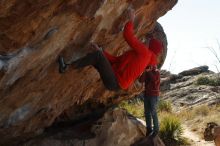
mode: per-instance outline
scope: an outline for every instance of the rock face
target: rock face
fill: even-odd
[[[34,1],[26,0],[8,0],[6,1],[0,1],[0,138],[1,136],[0,145],[9,142],[24,139],[35,135],[41,133],[44,128],[49,126],[56,120],[66,114],[71,115],[72,119],[78,119],[85,116],[97,109],[102,109],[113,103],[117,103],[121,100],[132,97],[138,91],[137,88],[132,88],[128,91],[124,93],[114,93],[105,90],[97,72],[91,66],[81,70],[70,69],[63,76],[58,73],[57,57],[61,54],[69,61],[78,59],[93,50],[88,46],[91,42],[95,42],[113,54],[118,55],[129,48],[123,39],[121,31],[127,19],[127,7],[133,6],[136,13],[135,27],[137,37],[142,38],[148,31],[153,31],[154,35],[163,42],[164,50],[159,58],[161,66],[165,58],[167,47],[166,37],[161,26],[155,21],[162,16],[176,4],[177,0],[119,0],[115,1],[95,0],[91,1],[85,0],[47,0],[49,1],[39,0]],[[116,96],[120,96],[115,100],[111,98]]]
[[[28,141],[22,145],[29,146],[61,146],[65,145],[66,146],[70,146],[74,144],[74,146],[82,146],[80,145],[89,146],[114,146],[112,145],[121,146],[129,146],[133,144],[140,139],[144,137],[145,132],[146,128],[142,123],[135,118],[127,115],[126,111],[121,109],[117,108],[116,109],[107,111],[101,119],[94,123],[86,121],[88,122],[80,124],[84,126],[73,127],[72,128],[64,129],[64,127],[62,131],[55,132],[55,131],[51,132],[47,132],[46,136],[41,136],[38,138]],[[151,140],[155,146],[164,146],[163,142],[161,141],[159,137],[155,137],[157,138]],[[84,125],[89,125],[88,123],[93,124],[93,126],[89,128],[82,130],[82,127],[87,127]],[[136,144],[136,146],[147,145],[147,141],[142,141],[142,143]],[[90,133],[85,134],[89,129],[96,137],[92,137]],[[151,144],[148,146],[152,146]],[[149,144],[150,139],[148,143]]]
[[[220,146],[220,125],[219,127],[216,123],[212,122],[213,123],[207,123],[207,127],[205,128],[204,135],[204,139],[207,141],[212,141],[214,140],[216,146]]]
[[[161,139],[160,140],[159,136],[157,136],[153,138],[151,137],[147,137],[143,138],[135,143],[136,144],[130,145],[133,146],[165,146],[165,145]]]
[[[218,86],[202,85],[197,85],[196,83],[198,79],[198,78],[202,77],[215,78],[219,78],[219,73],[214,73],[210,71],[209,71],[207,66],[200,66],[202,67],[198,67],[185,71],[184,71],[176,75],[170,73],[162,70],[161,75],[162,79],[161,84],[162,98],[169,100],[174,104],[177,109],[174,110],[179,110],[183,108],[189,108],[193,106],[196,106],[206,104],[210,105],[213,104],[218,104],[220,101],[220,87]]]

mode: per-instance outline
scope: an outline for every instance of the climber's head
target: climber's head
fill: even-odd
[[[161,53],[163,46],[162,48],[162,44],[159,40],[152,38],[151,37],[149,44],[149,49],[153,52],[155,52],[153,53],[157,56]]]
[[[144,38],[143,37],[142,42],[149,46],[149,49],[157,56],[160,54],[163,48],[163,46],[161,42],[162,41],[160,41],[157,39],[155,39],[152,33],[147,33],[149,34],[146,34]]]

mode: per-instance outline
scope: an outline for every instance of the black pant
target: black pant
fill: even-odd
[[[120,87],[117,81],[117,79],[114,73],[110,63],[104,55],[102,51],[97,50],[97,51],[90,53],[89,53],[84,57],[73,62],[72,64],[77,68],[82,68],[89,65],[93,65],[97,70],[99,73],[104,84],[106,88],[110,90],[114,90],[116,91],[120,89]]]

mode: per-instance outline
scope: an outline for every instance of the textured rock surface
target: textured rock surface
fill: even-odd
[[[209,71],[207,66],[203,66],[199,67],[188,70],[182,72],[177,75],[174,75],[164,71],[162,73],[162,79],[161,86],[163,90],[162,94],[162,98],[169,100],[174,104],[176,108],[175,110],[179,110],[183,108],[189,108],[205,104],[211,105],[220,103],[220,87],[218,86],[200,85],[196,85],[197,79],[201,77],[215,78],[219,78],[219,73],[214,73],[210,71]]]
[[[159,136],[157,136],[153,138],[151,137],[146,137],[136,142],[135,144],[131,145],[132,146],[165,146],[165,145],[161,139],[160,140]]]
[[[39,0],[34,1],[28,0],[6,0],[0,1],[0,138],[1,136],[0,144],[23,139],[41,133],[42,129],[51,125],[60,114],[67,113],[71,115],[73,119],[77,119],[96,109],[102,108],[130,97],[138,91],[136,87],[131,88],[129,92],[123,93],[113,93],[105,90],[97,72],[93,68],[89,67],[81,70],[75,70],[71,69],[63,75],[58,74],[57,58],[59,54],[63,54],[68,61],[77,59],[92,51],[88,43],[95,42],[113,54],[118,55],[129,48],[128,47],[122,36],[121,30],[127,19],[127,9],[130,4],[135,8],[136,16],[135,24],[138,38],[143,37],[147,32],[152,31],[155,26],[154,35],[163,41],[164,47],[164,51],[160,58],[161,65],[166,55],[166,48],[167,44],[165,35],[161,27],[155,20],[162,16],[176,4],[177,0],[118,0],[114,1],[96,0],[91,1],[85,0],[47,0],[49,1]],[[120,96],[117,100],[112,100],[111,97]]]
[[[126,111],[116,108],[118,109],[110,110],[105,113],[103,117],[96,122],[95,123],[91,128],[84,129],[79,132],[80,127],[78,126],[78,131],[76,130],[77,128],[71,127],[73,128],[63,129],[62,131],[56,132],[48,132],[47,136],[40,136],[39,138],[33,139],[28,142],[22,145],[29,146],[55,146],[53,145],[60,146],[70,146],[74,144],[74,146],[104,146],[102,145],[109,146],[114,146],[112,145],[121,146],[129,146],[131,145],[140,139],[144,137],[145,132],[146,128],[142,123],[135,118],[127,115]],[[159,137],[157,137],[153,140],[155,145],[156,146],[164,146],[162,141],[161,141]],[[91,131],[95,136],[93,137],[89,136],[88,131],[87,133],[87,138],[85,138],[86,134],[82,135],[87,130],[91,129]],[[135,144],[140,146],[144,144],[144,142],[146,146],[147,140],[141,142],[143,143]],[[88,122],[83,124],[82,128],[83,126],[84,128],[87,123],[88,125]],[[83,140],[80,140],[81,137],[84,136]]]

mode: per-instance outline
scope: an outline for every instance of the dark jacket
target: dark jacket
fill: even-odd
[[[152,70],[154,71],[145,72],[142,74],[139,80],[140,82],[144,82],[145,84],[145,92],[144,90],[145,96],[159,96],[160,88],[160,74],[158,70]]]

